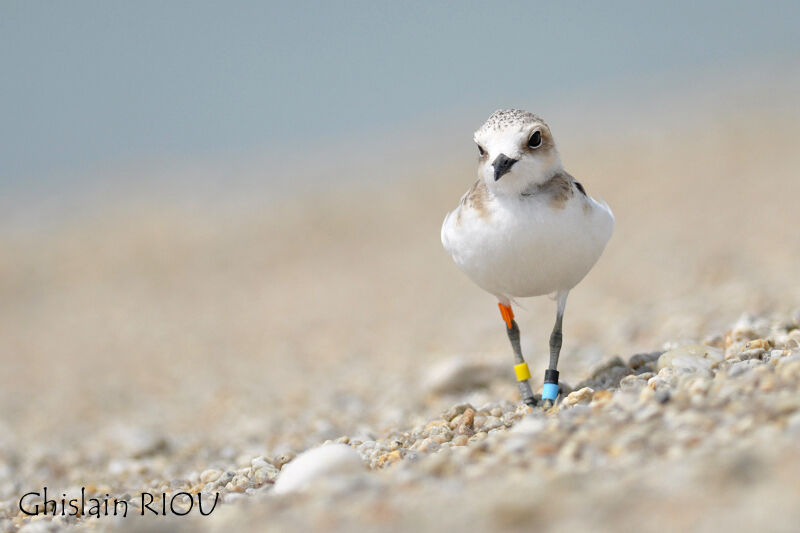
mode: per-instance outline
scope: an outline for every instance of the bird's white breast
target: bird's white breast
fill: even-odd
[[[577,192],[560,204],[545,195],[538,196],[490,197],[481,211],[464,202],[445,217],[441,235],[443,244],[458,266],[479,286],[503,300],[518,297],[530,297],[571,289],[587,274],[600,256],[613,231],[614,219],[609,207]]]

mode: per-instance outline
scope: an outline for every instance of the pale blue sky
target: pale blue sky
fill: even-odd
[[[623,79],[669,72],[726,69],[742,62],[795,61],[800,53],[800,2],[584,2],[301,2],[101,1],[0,2],[0,179],[18,183],[59,175],[78,177],[102,164],[123,164],[143,159],[184,158],[261,150],[288,144],[341,139],[442,113],[472,107],[492,110],[501,101],[526,101],[564,91],[585,91]],[[674,78],[675,90],[688,82]]]

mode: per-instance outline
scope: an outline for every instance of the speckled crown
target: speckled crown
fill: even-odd
[[[477,133],[492,131],[496,131],[507,128],[511,126],[521,126],[532,123],[537,123],[546,124],[540,117],[530,112],[517,109],[496,110],[480,128]]]

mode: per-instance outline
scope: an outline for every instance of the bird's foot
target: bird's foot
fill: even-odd
[[[540,403],[540,399],[537,398],[533,396],[527,398],[523,398],[523,403],[528,406],[532,408],[536,408]]]
[[[545,381],[543,385],[542,394],[543,401],[542,404],[544,409],[546,410],[552,407],[555,403],[561,391],[558,380],[559,374],[557,370],[549,369],[545,373]]]

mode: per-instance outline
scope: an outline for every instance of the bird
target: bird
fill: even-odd
[[[599,259],[613,232],[615,221],[612,211],[606,203],[592,198],[581,183],[564,170],[555,140],[547,123],[535,114],[519,109],[502,109],[494,112],[473,135],[478,149],[478,179],[461,198],[457,207],[446,215],[441,230],[442,244],[459,268],[478,286],[496,298],[514,355],[514,368],[522,400],[527,405],[548,408],[554,405],[560,393],[558,363],[563,339],[562,324],[568,294],[587,274]],[[521,351],[519,330],[512,308],[518,298],[553,295],[557,303],[556,319],[549,341],[550,356],[540,399],[534,396],[529,382],[531,373]]]

